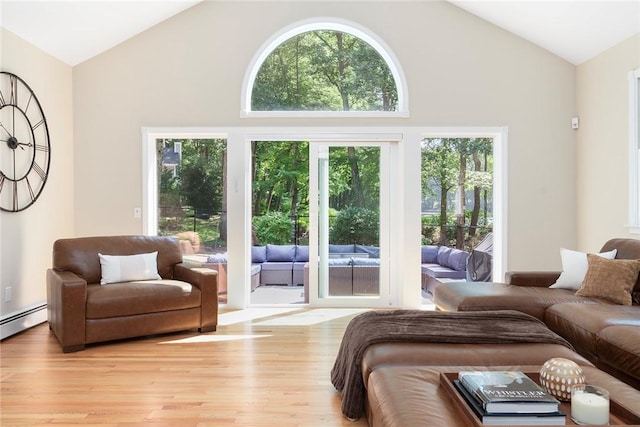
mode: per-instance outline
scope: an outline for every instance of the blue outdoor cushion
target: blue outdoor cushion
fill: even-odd
[[[261,263],[266,261],[266,246],[252,246],[252,263]]]
[[[363,258],[353,257],[352,260],[352,265],[357,266],[379,266],[380,264],[380,259],[378,258]]]
[[[364,253],[368,254],[369,258],[379,258],[380,249],[379,248],[375,246],[359,245],[355,245],[355,253]]]
[[[443,265],[457,271],[466,271],[466,264],[468,253],[464,251],[455,248],[451,249],[450,256],[449,256],[447,264]]]
[[[209,255],[207,262],[210,263],[217,263],[226,264],[227,262],[227,254],[225,251],[224,253],[220,253],[214,254]]]
[[[445,246],[441,246],[438,248],[437,263],[443,266],[448,266],[448,260],[451,253],[451,248]]]
[[[426,263],[437,263],[438,247],[433,245],[423,245],[421,249],[421,263],[425,264]]]
[[[266,260],[270,262],[293,262],[295,258],[296,249],[296,245],[278,245],[266,244]]]
[[[466,272],[456,271],[449,268],[441,266],[437,264],[426,264],[422,266],[422,273],[430,276],[436,278],[459,279],[466,279]]]
[[[328,265],[329,267],[340,266],[351,266],[352,260],[351,258],[334,258],[328,260]]]
[[[329,244],[329,253],[355,253],[355,245],[353,244]]]
[[[305,245],[297,245],[295,255],[294,261],[299,262],[305,262],[309,261],[309,247]]]

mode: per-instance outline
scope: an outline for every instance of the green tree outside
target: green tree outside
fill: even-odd
[[[257,111],[395,111],[397,107],[397,90],[393,76],[385,60],[369,44],[350,34],[331,30],[319,30],[299,34],[281,44],[266,58],[256,76],[252,92],[252,110]]]

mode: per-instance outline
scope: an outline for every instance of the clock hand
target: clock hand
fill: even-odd
[[[5,126],[1,123],[0,122],[0,126],[9,136],[13,136],[12,135]]]

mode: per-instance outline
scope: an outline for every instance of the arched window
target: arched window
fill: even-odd
[[[296,24],[273,36],[260,50],[254,58],[243,83],[242,109],[243,115],[268,116],[298,116],[302,115],[331,116],[408,116],[405,79],[401,69],[395,57],[377,37],[351,23],[324,18]]]

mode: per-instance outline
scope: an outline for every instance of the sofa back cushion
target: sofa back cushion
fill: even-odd
[[[266,260],[266,246],[252,246],[252,263],[256,264],[265,262]]]
[[[308,262],[309,260],[309,247],[306,245],[297,245],[296,248],[295,257],[294,261],[299,262]]]
[[[434,264],[438,262],[437,260],[438,252],[438,247],[434,245],[423,245],[421,249],[421,264]]]
[[[295,258],[296,249],[296,245],[280,245],[266,244],[266,261],[273,262],[293,262]]]
[[[351,260],[351,264],[354,266],[379,266],[380,264],[380,259],[378,258],[364,258],[352,257]]]
[[[450,268],[456,271],[466,271],[466,266],[467,262],[468,254],[467,252],[459,249],[452,248],[449,256],[447,264],[445,266]]]
[[[227,252],[221,252],[223,253],[218,253],[212,254],[208,256],[207,263],[216,264],[227,264],[228,260],[228,257]]]
[[[441,266],[457,271],[466,271],[466,264],[468,256],[467,252],[459,249],[442,246],[439,246],[437,252],[437,258],[436,262]]]
[[[451,248],[444,246],[440,246],[438,249],[437,259],[437,263],[442,266],[448,267],[449,255],[450,257],[451,252]]]
[[[98,252],[107,255],[133,255],[158,251],[157,262],[158,272],[163,279],[173,279],[173,265],[182,262],[182,255],[180,245],[177,238],[166,236],[99,236],[97,237],[88,237],[61,239],[54,242],[52,257],[52,267],[59,271],[71,271],[86,281],[90,284],[99,283],[101,279],[101,267]]]
[[[379,248],[375,246],[363,245],[355,245],[355,253],[360,253],[367,254],[369,258],[379,258],[380,256],[380,250]]]
[[[355,253],[355,244],[329,244],[329,253]]]
[[[332,258],[327,261],[329,267],[345,267],[349,266],[349,268],[352,264],[352,259],[348,257],[346,258]]]

